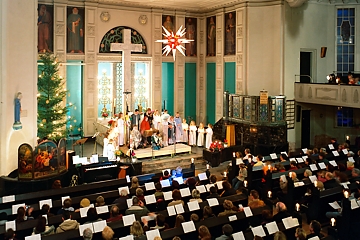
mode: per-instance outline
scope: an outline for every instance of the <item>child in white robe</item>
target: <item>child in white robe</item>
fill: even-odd
[[[187,123],[185,117],[182,122],[182,131],[183,129],[182,142],[183,142],[187,144],[188,144],[189,139],[188,137],[188,133],[189,127]]]
[[[212,138],[213,134],[212,126],[209,122],[208,127],[206,130],[206,141],[205,146],[208,150],[212,142]]]
[[[108,155],[108,145],[109,141],[108,137],[108,133],[105,133],[105,135],[103,141],[103,157],[107,157]]]
[[[199,147],[203,147],[204,145],[204,135],[205,131],[203,123],[200,123],[199,126],[198,130],[197,128],[198,134],[197,144]]]
[[[189,145],[191,146],[195,146],[196,144],[196,136],[197,128],[195,122],[196,121],[192,121],[190,122],[189,133]]]

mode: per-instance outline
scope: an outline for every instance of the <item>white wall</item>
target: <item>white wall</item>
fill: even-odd
[[[250,95],[259,95],[260,90],[268,90],[269,95],[279,95],[281,92],[282,68],[282,32],[282,10],[283,6],[248,7],[248,21],[247,32],[248,36],[247,61],[247,93]]]
[[[13,170],[17,169],[17,149],[23,143],[28,143],[33,146],[36,142],[37,130],[36,124],[37,120],[37,102],[36,98],[37,92],[37,33],[37,28],[36,24],[37,20],[37,0],[2,0],[0,3],[0,17],[1,31],[0,40],[1,44],[0,73],[0,96],[1,100],[0,109],[0,131],[1,135],[0,142],[0,175],[7,175]],[[16,92],[23,92],[21,121],[23,126],[22,130],[13,131],[12,127],[14,120],[14,103]]]
[[[326,81],[326,76],[334,70],[335,66],[335,7],[327,4],[321,4],[308,2],[297,8],[290,8],[285,2],[285,20],[284,35],[285,41],[284,72],[284,95],[289,99],[294,99],[294,85],[295,79],[299,82],[299,77],[294,76],[300,73],[300,49],[314,49],[316,52],[316,65],[315,74],[313,77],[314,82],[322,83]],[[299,148],[301,144],[301,124],[297,123],[294,130],[288,130],[288,139],[291,149]],[[327,47],[327,53],[325,58],[320,58],[321,47]],[[317,125],[322,128],[321,119],[318,125],[316,121],[313,125]]]

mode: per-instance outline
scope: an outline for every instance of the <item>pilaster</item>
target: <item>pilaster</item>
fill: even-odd
[[[206,17],[200,17],[202,18],[198,18],[198,21],[197,36],[200,36],[197,38],[198,44],[198,56],[197,77],[197,117],[196,122],[202,122],[206,124],[205,120],[206,118],[206,66],[205,62],[206,50],[206,42],[207,37],[206,32]]]
[[[216,115],[215,122],[223,116],[223,96],[224,82],[223,84],[224,78],[224,30],[223,32],[224,26],[224,12],[220,13],[217,13],[216,16],[216,97],[215,95],[216,101],[216,111],[215,113]]]

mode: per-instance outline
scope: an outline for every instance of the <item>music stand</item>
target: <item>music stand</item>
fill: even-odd
[[[83,147],[84,143],[89,139],[87,138],[82,138],[84,139],[80,139],[76,141],[73,145],[73,149],[74,151],[74,146],[80,145],[81,155],[83,158]]]
[[[97,139],[96,141],[97,136],[101,133],[100,132],[96,132],[92,137],[93,138],[95,138],[94,145],[93,154],[92,152],[93,156],[95,154],[97,154]]]

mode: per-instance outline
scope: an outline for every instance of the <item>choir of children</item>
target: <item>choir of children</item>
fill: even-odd
[[[120,146],[126,145],[124,132],[130,131],[128,146],[133,149],[145,146],[147,141],[143,142],[148,136],[148,143],[154,150],[158,150],[169,145],[177,143],[185,143],[191,146],[195,146],[209,148],[212,141],[213,134],[212,125],[208,124],[205,130],[203,122],[199,123],[199,127],[197,127],[195,121],[191,120],[189,125],[184,117],[182,120],[178,112],[174,116],[170,116],[166,109],[161,116],[156,109],[153,113],[149,107],[144,115],[136,109],[134,114],[129,118],[125,118],[122,113],[119,113],[117,120],[111,120],[111,125],[109,131],[105,134],[104,141],[104,149],[103,156],[112,155],[112,152]],[[144,135],[149,133],[149,131],[153,133],[149,135],[150,136]],[[149,140],[151,138],[151,145],[149,141]]]

